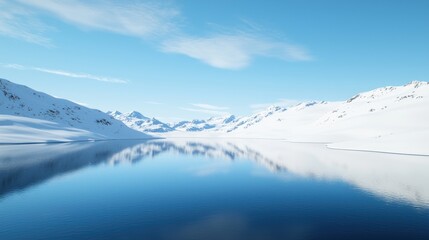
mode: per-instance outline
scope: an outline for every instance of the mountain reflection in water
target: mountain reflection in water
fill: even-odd
[[[399,201],[419,207],[429,207],[429,158],[425,157],[361,152],[339,151],[326,149],[324,145],[317,144],[290,143],[281,141],[261,140],[237,140],[182,139],[173,141],[167,140],[143,141],[108,141],[88,143],[77,143],[34,145],[22,145],[0,146],[0,197],[4,197],[13,192],[20,191],[56,176],[99,164],[112,164],[133,163],[150,158],[156,159],[157,155],[167,152],[185,155],[201,156],[207,158],[222,159],[226,161],[245,160],[253,161],[271,170],[274,174],[287,172],[301,177],[315,179],[323,181],[342,181],[390,201]]]

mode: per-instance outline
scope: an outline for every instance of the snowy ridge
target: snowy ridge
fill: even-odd
[[[414,154],[422,154],[429,155],[429,149],[427,143],[429,140],[429,82],[422,82],[414,81],[401,87],[393,87],[381,88],[361,94],[350,102],[350,100],[342,104],[331,112],[322,117],[318,123],[321,128],[335,136],[330,147],[337,148],[355,150],[353,149]]]
[[[234,115],[229,115],[217,117],[212,117],[205,120],[197,119],[190,121],[183,121],[169,125],[178,132],[189,132],[195,134],[202,133],[223,134],[231,132],[241,128],[245,129],[259,122],[275,113],[282,112],[286,111],[286,109],[278,106],[271,106],[265,110],[247,117],[238,117]]]
[[[414,81],[404,86],[396,87],[388,87],[380,88],[356,95],[345,102],[338,108],[329,113],[320,120],[323,122],[335,122],[341,119],[345,119],[352,118],[359,115],[364,115],[386,110],[389,108],[395,108],[407,105],[418,104],[422,102],[425,95],[427,95],[427,91],[429,86],[429,82],[422,82]]]
[[[226,115],[228,116],[216,117],[212,117],[206,120],[198,120],[186,121],[182,121],[178,123],[172,124],[172,126],[175,130],[180,131],[191,132],[212,131],[218,131],[228,126],[232,123],[237,121],[237,120],[236,116],[232,115]]]
[[[312,129],[315,122],[324,114],[337,106],[338,102],[313,101],[311,102],[304,102],[288,108],[284,108],[276,107],[274,112],[272,107],[267,110],[242,120],[245,124],[239,124],[235,126],[229,131],[227,135],[236,137],[269,138],[289,139],[307,131],[308,129]],[[315,141],[314,139],[310,141]]]
[[[98,110],[88,108],[64,99],[59,99],[43,93],[31,89],[25,86],[19,85],[0,78],[0,143],[50,142],[72,141],[83,140],[119,139],[140,138],[148,138],[149,136],[140,132],[130,129],[121,122]]]
[[[277,106],[270,106],[270,107],[263,111],[252,115],[248,117],[243,117],[238,119],[231,124],[225,128],[226,132],[231,132],[240,128],[244,128],[245,129],[253,125],[258,123],[264,119],[276,113],[283,112],[287,110],[288,109]]]

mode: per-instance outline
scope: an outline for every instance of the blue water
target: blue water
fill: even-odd
[[[266,141],[260,145],[256,140],[249,145],[229,142],[203,143],[196,141],[158,141],[125,141],[40,145],[0,146],[0,239],[206,239],[421,239],[429,239],[429,206],[428,202],[429,182],[420,182],[419,177],[426,179],[421,169],[429,161],[428,157],[386,156],[382,154],[329,152],[322,146],[274,143],[275,150],[253,149],[249,146],[272,145]],[[315,154],[310,156],[303,151],[293,150],[295,154],[280,156],[281,152],[296,148],[307,150]],[[380,159],[391,162],[393,166],[386,166],[382,169],[371,163]],[[401,167],[402,161],[406,165],[414,164],[419,168]],[[320,153],[328,157],[316,158]],[[367,172],[362,164],[368,163]],[[338,156],[340,160],[330,161]]]

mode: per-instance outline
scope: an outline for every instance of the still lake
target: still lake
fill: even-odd
[[[82,143],[19,145],[0,145],[0,239],[202,239],[206,240],[259,239],[429,239],[429,157],[333,150],[328,149],[322,144],[291,143],[271,140],[185,139],[137,141],[113,141]]]

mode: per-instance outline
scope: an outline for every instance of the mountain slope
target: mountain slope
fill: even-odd
[[[334,137],[335,143],[328,145],[333,148],[351,149],[418,154],[429,154],[429,83],[415,81],[403,86],[381,88],[361,94],[357,95],[345,102],[338,108],[322,117],[319,122],[320,127],[327,129]]]
[[[208,125],[206,120],[195,120],[191,122],[185,122],[178,126],[181,131],[175,131],[164,135],[170,137],[206,137],[261,138],[272,138],[298,142],[310,142],[329,143],[328,147],[342,149],[376,151],[399,153],[429,155],[429,94],[429,82],[414,81],[402,86],[392,86],[380,88],[359,94],[345,101],[335,102],[306,102],[287,108],[273,106],[264,111],[252,115],[248,117],[237,117],[223,125]],[[199,125],[204,127],[194,128]]]
[[[328,102],[322,101],[320,102],[304,102],[288,108],[272,107],[260,113],[254,114],[253,116],[246,119],[245,124],[237,125],[228,131],[228,136],[241,137],[266,138],[272,138],[289,139],[292,137],[294,141],[302,141],[294,138],[299,135],[306,134],[309,130],[314,128],[314,125],[317,120],[327,112],[335,108],[340,103],[336,102]],[[313,137],[311,141],[319,141]]]
[[[329,142],[328,147],[355,150],[363,150],[415,154],[429,154],[429,148],[427,144],[429,140],[429,83],[415,81],[402,86],[380,88],[357,95],[344,102],[316,102],[312,104],[302,104],[289,108],[283,112],[273,114],[247,128],[238,128],[225,136],[244,137],[275,138],[282,138],[290,141],[309,142]]]
[[[151,136],[136,131],[129,128],[121,122],[98,110],[91,109],[63,99],[59,99],[43,93],[36,91],[25,86],[19,85],[0,78],[0,143],[11,143],[61,141],[69,141],[94,139],[96,140],[107,139],[147,138]]]

